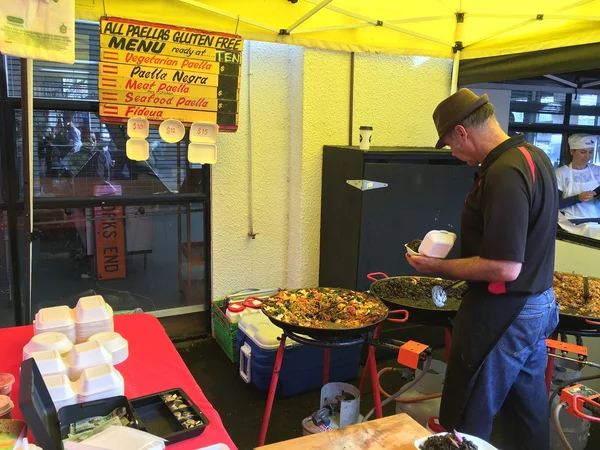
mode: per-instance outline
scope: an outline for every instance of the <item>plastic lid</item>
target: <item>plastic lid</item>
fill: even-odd
[[[8,413],[13,409],[14,405],[10,398],[10,397],[4,395],[0,395],[0,416],[2,416]]]
[[[440,433],[446,431],[443,426],[439,423],[439,417],[431,417],[428,421],[428,427],[435,433]]]
[[[248,298],[244,300],[243,305],[249,308],[256,309],[260,309],[262,305],[262,301],[260,299],[254,298]]]
[[[15,382],[15,378],[12,374],[8,373],[0,373],[0,388],[4,388],[8,386],[10,386]]]
[[[238,313],[244,311],[246,307],[244,304],[240,303],[232,303],[228,305],[228,310],[234,313]]]

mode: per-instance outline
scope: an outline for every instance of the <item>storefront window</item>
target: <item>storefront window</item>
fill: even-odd
[[[543,150],[548,155],[555,168],[559,167],[560,163],[562,140],[563,136],[561,134],[526,132],[524,135],[526,141],[531,143]]]
[[[595,94],[581,94],[573,97],[571,110],[570,123],[572,125],[595,126],[600,126],[600,96]]]
[[[513,90],[511,94],[511,124],[562,124],[564,119],[566,96],[564,93],[553,93],[533,91],[527,91]]]
[[[8,214],[4,211],[0,211],[0,327],[15,326],[15,313],[16,303],[15,299],[16,295],[15,289],[20,288],[13,285],[13,261],[8,226],[9,228]],[[23,226],[22,215],[17,222],[17,245],[23,250]],[[24,261],[21,261],[21,266],[16,269],[21,270],[24,268]]]
[[[34,210],[34,225],[39,237],[33,241],[32,298],[32,314],[42,308],[66,304],[73,308],[81,296],[101,294],[115,311],[130,311],[138,308],[148,312],[195,305],[205,306],[205,274],[203,204],[188,204],[179,206],[138,206]]]
[[[33,127],[34,139],[33,179],[34,179],[34,197],[89,197],[101,195],[121,195],[126,196],[168,194],[181,192],[192,193],[202,193],[202,166],[190,167],[186,157],[187,152],[185,142],[180,143],[179,151],[176,144],[167,144],[159,136],[156,128],[152,128],[149,135],[150,155],[148,161],[133,161],[128,158],[125,151],[127,138],[125,126],[102,124],[96,112],[53,110],[35,110]],[[15,122],[19,125],[21,121],[21,113],[17,110]],[[18,159],[22,159],[22,146],[18,146]]]

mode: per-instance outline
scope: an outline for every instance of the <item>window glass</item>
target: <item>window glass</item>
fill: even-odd
[[[4,211],[0,211],[0,328],[6,327],[15,326],[15,288],[12,284],[12,263],[8,227],[8,214]],[[19,215],[17,222],[20,251],[24,251],[23,244],[23,216]],[[21,265],[20,269],[23,270],[23,266],[24,258],[21,258]]]
[[[102,295],[115,311],[129,311],[140,308],[146,312],[193,305],[205,305],[205,283],[203,206],[199,204],[177,206],[139,206],[34,210],[34,227],[40,233],[33,243],[32,306],[33,315],[41,308],[66,304],[73,308],[81,296],[97,294]],[[188,229],[193,231],[188,239]]]
[[[523,132],[526,141],[542,149],[548,156],[555,167],[559,167],[560,163],[562,141],[563,137],[562,134],[552,133],[528,132]],[[511,134],[516,134],[518,131],[518,127],[511,130]]]
[[[600,126],[600,96],[595,94],[580,94],[578,95],[573,95],[570,120],[568,121],[571,125],[594,126]]]
[[[187,144],[182,140],[178,153],[177,144],[168,144],[161,139],[156,128],[151,128],[149,137],[150,155],[148,161],[133,161],[126,156],[126,125],[101,124],[97,113],[81,111],[47,110],[34,110],[34,144],[33,174],[34,180],[34,197],[88,197],[100,195],[151,195],[183,192],[202,193],[202,165],[190,166],[187,162]],[[21,120],[21,111],[16,111],[16,121],[19,128]],[[22,146],[18,145],[17,153],[20,162],[22,157]],[[20,163],[18,171],[23,171]]]
[[[566,94],[562,93],[552,93],[533,91],[527,91],[513,90],[511,93],[511,104],[510,109],[511,113],[510,120],[511,124],[563,124],[564,116],[566,98]]]

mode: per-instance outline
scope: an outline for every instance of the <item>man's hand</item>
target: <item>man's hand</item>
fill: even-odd
[[[406,258],[409,264],[418,271],[422,273],[434,273],[439,272],[439,259],[420,255],[411,255],[407,253]]]
[[[595,191],[587,191],[580,193],[578,197],[580,201],[581,202],[585,202],[590,200],[594,198],[596,195]]]

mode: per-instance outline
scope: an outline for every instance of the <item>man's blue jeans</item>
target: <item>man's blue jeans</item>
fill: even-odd
[[[547,352],[545,339],[551,335],[558,323],[558,309],[552,288],[541,294],[529,297],[525,306],[517,318],[508,329],[486,359],[478,374],[463,417],[463,421],[459,431],[489,440],[494,418],[501,408],[512,417],[514,424],[514,439],[519,450],[547,450],[549,446],[549,408],[545,380],[545,371],[547,364]]]

